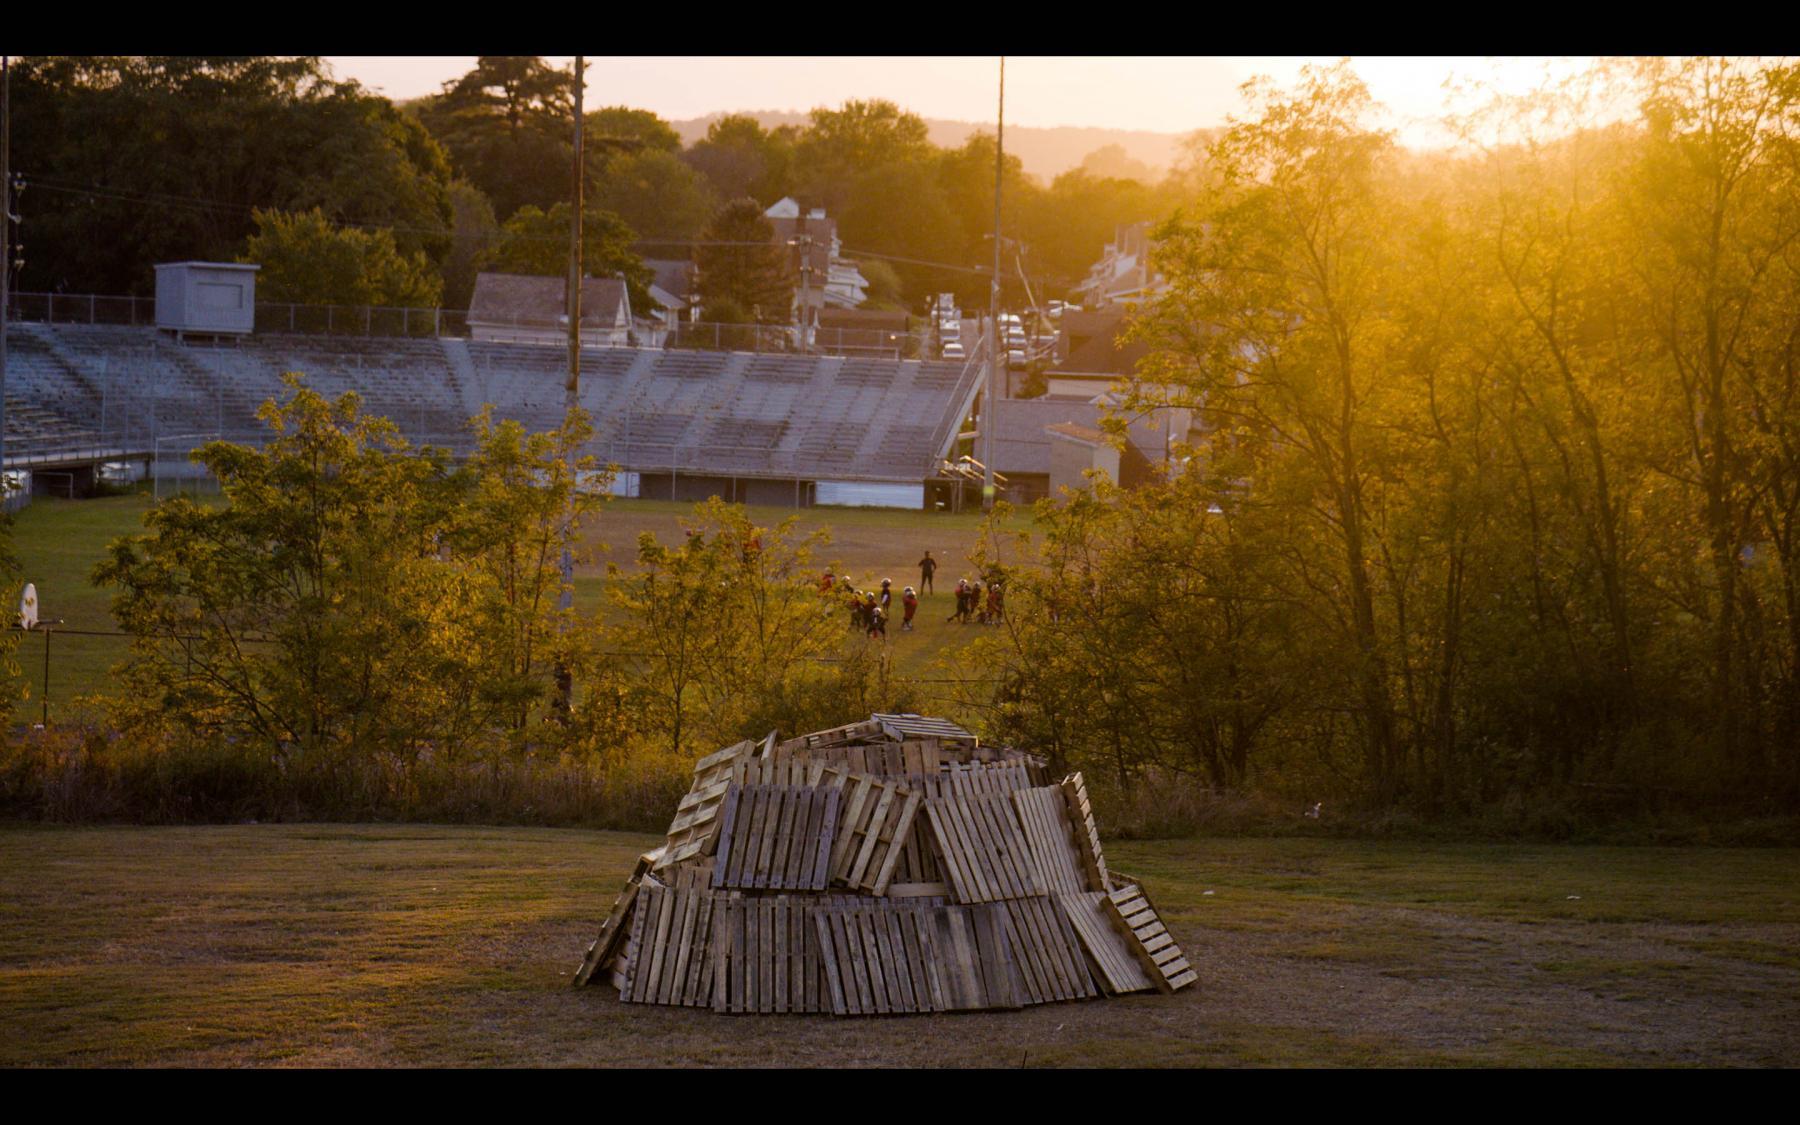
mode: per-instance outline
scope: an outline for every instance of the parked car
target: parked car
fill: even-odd
[[[942,347],[942,358],[947,359],[965,359],[965,353],[960,342],[952,340],[944,343]]]

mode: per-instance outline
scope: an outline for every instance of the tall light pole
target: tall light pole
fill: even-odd
[[[584,56],[575,56],[573,79],[574,135],[572,170],[572,199],[569,262],[566,295],[566,316],[568,332],[568,370],[565,385],[565,428],[569,425],[579,405],[581,352],[582,216],[584,201],[583,100],[585,81]],[[564,465],[571,482],[570,502],[560,559],[559,628],[568,629],[568,613],[573,609],[573,564],[572,543],[577,499],[573,465]],[[572,711],[573,677],[565,655],[560,657],[556,671],[556,709],[566,722]]]
[[[994,434],[997,416],[995,394],[999,380],[997,376],[1001,356],[1000,339],[1001,198],[1003,174],[1004,100],[1004,57],[1000,58],[999,95],[996,146],[996,170],[994,208],[994,253],[990,295],[990,336],[989,357],[983,394],[983,409],[980,430],[983,470],[983,511],[991,511],[996,497],[995,473],[993,464]]]

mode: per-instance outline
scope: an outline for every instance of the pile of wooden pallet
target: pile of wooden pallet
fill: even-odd
[[[627,1002],[707,1007],[723,1012],[825,1012],[858,1015],[993,1009],[1187,986],[1197,978],[1137,881],[1108,870],[1080,773],[1051,783],[1043,760],[1015,749],[990,747],[948,721],[908,714],[877,714],[864,722],[787,740],[738,743],[700,760],[663,846],[642,856],[575,976],[577,986],[608,980]]]

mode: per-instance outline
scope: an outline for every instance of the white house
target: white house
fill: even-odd
[[[554,344],[566,343],[568,335],[565,300],[566,280],[559,277],[509,275],[485,272],[478,275],[468,314],[468,323],[472,339],[488,342]],[[581,290],[581,340],[585,347],[629,346],[632,341],[632,315],[626,285],[621,279],[585,278]]]

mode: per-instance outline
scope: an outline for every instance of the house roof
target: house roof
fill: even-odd
[[[695,262],[688,260],[674,260],[644,259],[644,264],[656,275],[652,286],[679,301],[689,301],[693,296],[693,285],[697,268]]]
[[[1131,374],[1139,361],[1150,353],[1151,347],[1143,341],[1120,342],[1119,337],[1126,328],[1124,313],[1102,312],[1065,313],[1059,328],[1062,335],[1070,347],[1057,374],[1087,373],[1115,375]]]
[[[563,324],[566,281],[559,277],[517,275],[485,272],[478,275],[468,314],[471,322],[512,325],[558,325]],[[608,328],[631,319],[625,283],[621,279],[603,278],[583,279],[581,294],[581,322],[584,327]]]
[[[1112,438],[1098,428],[1103,412],[1101,405],[1060,396],[1028,399],[1000,399],[996,402],[993,458],[995,470],[1007,474],[1049,473],[1050,469],[1051,429],[1058,426],[1063,437],[1091,434],[1096,441],[1110,443]],[[1128,429],[1129,444],[1150,460],[1161,461],[1166,443],[1164,420],[1152,415],[1133,421]]]
[[[1077,441],[1087,445],[1097,447],[1109,444],[1105,434],[1097,429],[1072,423],[1058,423],[1044,427],[1045,432],[1053,436]]]

